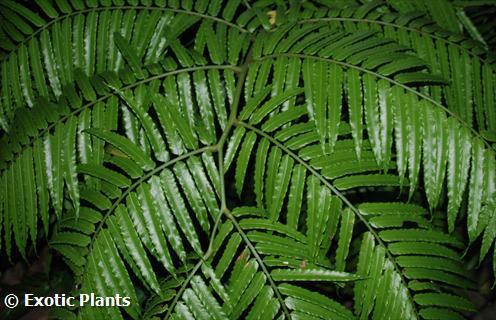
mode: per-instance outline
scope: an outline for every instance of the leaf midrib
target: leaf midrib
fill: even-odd
[[[450,116],[456,119],[460,124],[468,129],[487,146],[487,148],[496,152],[496,147],[491,144],[485,139],[484,139],[480,133],[465,121],[461,117],[430,97],[408,86],[388,77],[367,69],[348,63],[329,58],[318,57],[306,54],[286,53],[278,53],[264,56],[253,61],[263,61],[263,60],[281,57],[290,57],[304,59],[309,59],[337,64],[346,68],[355,69],[363,73],[366,73],[386,81],[416,95],[421,98],[431,103],[442,110]]]
[[[70,13],[61,15],[45,24],[19,42],[14,49],[10,50],[8,54],[2,59],[0,61],[8,60],[13,53],[18,51],[20,47],[24,45],[39,34],[50,27],[54,24],[67,18],[80,14],[95,12],[117,10],[147,10],[154,11],[154,10],[167,12],[182,13],[193,16],[196,16],[225,24],[229,26],[237,29],[244,33],[250,32],[246,29],[233,23],[223,19],[198,12],[181,9],[177,9],[161,7],[147,6],[109,6],[107,7],[102,7],[88,8],[81,10],[77,10]]]

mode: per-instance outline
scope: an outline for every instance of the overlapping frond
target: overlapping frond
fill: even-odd
[[[411,319],[428,318],[436,314],[440,317],[455,316],[461,317],[456,310],[464,312],[474,310],[467,297],[459,296],[459,290],[476,288],[473,281],[461,261],[460,252],[464,245],[461,241],[436,229],[431,223],[428,211],[421,207],[403,202],[377,203],[352,203],[347,199],[359,188],[373,187],[386,189],[392,187],[399,193],[402,186],[399,176],[383,173],[384,167],[376,161],[369,141],[364,141],[363,157],[359,162],[355,153],[353,140],[338,140],[335,145],[335,152],[330,154],[322,150],[318,134],[311,122],[302,122],[294,124],[282,123],[276,132],[267,133],[251,125],[241,122],[232,137],[239,144],[236,171],[247,166],[243,150],[249,148],[254,150],[250,159],[254,168],[253,186],[256,207],[246,207],[233,211],[234,215],[241,217],[240,226],[256,230],[248,233],[248,238],[254,243],[258,252],[271,256],[265,260],[270,267],[284,266],[309,269],[327,267],[341,271],[348,270],[349,255],[358,254],[357,274],[368,280],[357,280],[354,286],[355,315],[361,318],[381,319],[385,317]],[[360,239],[354,232],[357,224],[365,223],[368,230]],[[350,253],[350,242],[361,242],[361,248],[355,253]],[[254,145],[250,138],[251,132],[259,136],[258,144]],[[388,170],[395,170],[395,163],[390,161]],[[346,131],[342,129],[341,135],[350,135],[349,126]],[[273,235],[268,235],[257,230],[272,231]],[[260,127],[278,117],[277,113]],[[328,251],[331,247],[336,248],[334,254]],[[293,107],[289,107],[280,114],[290,111]],[[236,139],[237,131],[243,138]],[[452,300],[460,303],[445,304]]]
[[[56,102],[62,97],[74,96],[74,86],[87,87],[96,81],[92,77],[107,71],[116,72],[123,68],[127,59],[132,68],[159,62],[166,52],[184,53],[180,39],[191,30],[198,30],[195,49],[202,54],[206,44],[214,56],[212,60],[215,64],[221,64],[227,51],[222,50],[223,44],[229,38],[243,38],[247,32],[244,26],[252,29],[258,27],[260,19],[254,14],[237,17],[234,13],[245,5],[238,1],[214,2],[210,4],[201,0],[194,5],[190,1],[182,4],[171,2],[147,3],[139,4],[133,1],[116,4],[78,1],[74,2],[58,1],[52,4],[48,0],[40,3],[40,8],[46,16],[46,20],[19,4],[9,0],[2,3],[0,7],[2,11],[2,45],[5,50],[0,69],[2,87],[0,109],[0,129],[9,130],[17,108],[36,105],[39,96]],[[121,50],[123,45],[131,47],[133,52],[132,56]],[[83,92],[87,100],[95,99],[95,95],[90,91]],[[214,36],[219,33],[218,41],[206,41],[206,37]],[[192,60],[184,56],[185,64],[193,64]],[[146,77],[143,73],[137,72],[138,79]],[[231,62],[236,53],[234,49],[229,58]]]
[[[375,31],[375,36],[385,39],[372,44],[357,44],[349,49],[357,50],[348,54],[363,52],[351,58],[354,63],[358,63],[376,52],[378,60],[386,58],[375,51],[375,47],[379,47],[394,59],[409,47],[418,57],[424,60],[432,73],[440,76],[449,81],[450,85],[441,87],[437,86],[423,87],[420,91],[436,102],[442,104],[463,121],[477,129],[486,138],[492,141],[491,137],[496,127],[496,107],[494,103],[495,87],[493,57],[489,55],[480,42],[466,37],[455,30],[450,30],[441,24],[436,24],[425,13],[443,12],[442,18],[447,19],[449,11],[441,7],[451,7],[438,1],[434,3],[427,2],[419,8],[416,2],[407,7],[404,2],[395,1],[391,2],[374,1],[364,5],[354,5],[347,4],[345,9],[338,10],[333,6],[326,11],[318,7],[307,7],[299,14],[291,10],[284,19],[303,25],[323,24],[335,30],[341,29],[348,32]],[[388,4],[399,10],[399,12],[391,11]],[[428,6],[440,6],[435,10]],[[386,40],[396,40],[396,44]],[[399,3],[397,8],[393,3]],[[422,79],[418,79],[420,85]]]
[[[40,217],[47,233],[50,207],[59,217],[63,209],[63,201],[66,190],[77,214],[79,210],[79,199],[86,196],[86,191],[81,195],[77,175],[77,164],[101,165],[105,160],[127,170],[130,164],[116,156],[109,160],[104,159],[104,141],[86,131],[91,128],[104,128],[111,131],[122,127],[130,141],[140,145],[143,153],[161,162],[169,161],[171,155],[179,155],[216,142],[216,130],[226,127],[229,105],[232,101],[237,69],[223,60],[223,64],[206,64],[206,60],[200,60],[196,63],[191,51],[185,49],[159,63],[140,70],[145,78],[139,79],[129,66],[118,74],[109,71],[99,76],[96,83],[85,82],[85,86],[74,88],[73,94],[56,103],[43,101],[31,108],[27,107],[19,109],[10,135],[4,137],[5,145],[0,152],[2,170],[1,175],[5,182],[4,186],[15,185],[11,193],[4,193],[4,205],[0,210],[4,218],[4,241],[7,253],[11,253],[11,234],[15,239],[16,245],[21,251],[25,250],[29,229],[32,240],[36,239],[36,227]],[[233,50],[229,58],[234,64],[241,51],[241,46],[238,51]],[[152,110],[158,116],[158,123],[154,123],[146,111]],[[100,183],[91,178],[85,180],[91,185],[100,187]],[[27,194],[31,196],[24,205],[18,198]],[[152,159],[146,164],[141,162],[142,170],[154,165]],[[141,175],[143,170],[131,171],[134,178]],[[163,147],[162,134],[168,142],[169,148]],[[20,175],[31,183],[21,185]],[[200,117],[187,117],[197,111]],[[164,89],[166,96],[156,94]],[[226,39],[222,47],[233,41]],[[28,219],[23,223],[14,219]],[[225,89],[219,86],[225,82]]]

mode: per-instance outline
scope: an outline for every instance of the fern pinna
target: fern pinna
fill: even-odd
[[[93,1],[40,0],[30,5],[4,0],[0,4],[1,69],[0,104],[0,225],[2,258],[33,260],[40,242],[62,257],[74,275],[72,295],[87,291],[103,296],[122,295],[132,298],[129,307],[53,309],[53,317],[64,319],[192,319],[463,319],[477,310],[467,293],[478,289],[477,267],[486,264],[496,236],[495,72],[488,33],[479,33],[471,10],[450,1],[290,1]]]

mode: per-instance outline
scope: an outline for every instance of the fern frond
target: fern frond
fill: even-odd
[[[423,14],[408,13],[418,5],[397,1],[365,3],[310,1],[299,3],[230,1],[133,1],[111,4],[106,1],[37,1],[40,16],[10,0],[0,5],[0,16],[10,15],[0,26],[2,54],[0,116],[4,146],[0,151],[0,228],[2,249],[10,259],[18,252],[28,261],[42,234],[75,274],[75,293],[128,296],[132,303],[125,307],[93,308],[86,306],[57,312],[59,317],[124,319],[170,318],[229,319],[292,318],[301,319],[428,319],[461,318],[476,310],[465,291],[476,289],[473,273],[461,254],[482,235],[480,262],[493,247],[496,179],[495,150],[490,138],[496,128],[494,102],[494,69],[487,50],[458,33],[459,23],[431,10],[447,7],[451,17],[456,10],[448,1],[423,6],[439,27]]]

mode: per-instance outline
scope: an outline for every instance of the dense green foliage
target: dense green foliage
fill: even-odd
[[[92,292],[103,296],[122,295],[132,297],[131,307],[54,309],[54,316],[65,319],[149,319],[155,317],[170,319],[461,319],[477,311],[467,292],[481,287],[475,272],[491,260],[496,232],[496,79],[491,50],[495,37],[489,29],[477,29],[488,18],[461,1],[290,1],[211,1],[39,0],[27,7],[12,0],[0,0],[0,52],[0,228],[2,257],[11,261],[33,260],[38,247],[48,244],[53,255],[62,257],[74,276],[73,292]]]

